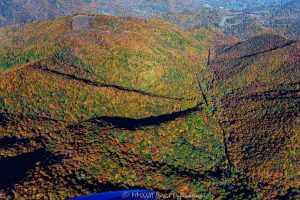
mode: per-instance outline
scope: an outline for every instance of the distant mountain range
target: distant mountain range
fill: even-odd
[[[206,1],[202,0],[77,0],[73,1],[69,0],[13,0],[9,1],[5,0],[0,0],[0,25],[9,25],[19,23],[26,23],[32,21],[54,19],[61,16],[70,15],[78,12],[107,13],[108,14],[120,16],[135,16],[146,17],[163,14],[170,12],[175,12],[187,10],[196,10],[202,8],[212,8],[232,10],[237,10],[246,9],[251,10],[264,9],[276,6],[280,6],[289,1],[275,0],[265,0],[261,1],[245,0],[244,1],[230,0],[225,2],[220,0],[210,0]],[[289,8],[288,3],[286,8]]]
[[[34,21],[48,20],[57,18],[61,16],[64,16],[72,14],[77,11],[90,10],[92,5],[91,1],[81,0],[72,1],[70,0],[39,0],[41,1],[33,0],[13,0],[9,1],[5,0],[0,0],[0,25],[22,24]]]
[[[296,38],[300,38],[300,1],[298,0],[292,0],[278,8],[273,11],[271,17],[270,22],[271,26],[272,26],[282,31],[286,35],[290,37]]]
[[[135,16],[145,18],[157,17],[178,25],[185,29],[200,26],[213,26],[225,31],[228,34],[232,34],[244,39],[267,32],[279,32],[291,38],[298,38],[300,35],[300,23],[299,0],[265,0],[257,2],[252,0],[245,0],[241,1],[235,0],[230,0],[225,2],[220,0],[140,0],[77,0],[73,1],[69,0],[14,0],[10,1],[4,0],[0,0],[0,26],[4,26],[18,24],[23,24],[34,21],[52,20],[64,16],[68,16],[79,13],[99,13],[117,16]],[[245,33],[245,28],[250,30]]]

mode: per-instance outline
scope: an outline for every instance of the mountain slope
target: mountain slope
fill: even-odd
[[[197,90],[197,86],[193,72],[203,68],[207,50],[199,47],[204,44],[198,42],[186,32],[156,20],[146,21],[134,18],[123,19],[107,16],[89,16],[90,27],[86,28],[82,27],[74,30],[74,22],[86,18],[82,15],[72,18],[63,18],[56,21],[35,23],[22,27],[10,29],[6,29],[4,35],[11,36],[1,38],[2,43],[0,64],[2,71],[1,76],[2,112],[5,108],[8,112],[21,112],[25,114],[32,114],[51,118],[80,120],[102,115],[111,115],[130,116],[130,113],[137,114],[138,109],[144,108],[146,112],[154,114],[178,109],[182,106],[186,108],[194,105],[199,97]],[[154,111],[154,106],[145,106],[146,101],[153,99],[158,109]],[[122,109],[111,112],[117,104],[123,104]],[[130,95],[137,95],[135,100],[129,103]],[[165,106],[159,105],[158,101],[167,102]],[[107,99],[106,103],[102,102],[105,95]],[[76,89],[72,89],[73,85],[78,85]],[[107,106],[111,100],[113,105]],[[143,100],[141,100],[142,95],[147,99]],[[129,108],[137,109],[135,112]],[[77,107],[78,111],[72,109]],[[17,88],[11,86],[15,84]],[[140,99],[140,103],[136,100]]]
[[[299,165],[296,163],[299,147],[299,123],[299,80],[300,75],[299,64],[299,53],[300,43],[296,41],[285,41],[281,37],[259,36],[262,38],[254,38],[245,42],[239,43],[217,55],[211,62],[211,68],[214,74],[213,79],[213,83],[217,86],[210,91],[220,118],[222,126],[227,132],[227,141],[232,162],[233,168],[241,172],[250,179],[247,181],[252,184],[252,188],[263,196],[270,198],[278,198],[284,195],[295,198],[297,193],[290,192],[300,187],[296,173],[299,169]],[[258,53],[256,47],[261,50]],[[268,188],[274,188],[274,190],[268,190]],[[273,45],[268,47],[264,44]]]
[[[50,64],[45,61],[47,67],[56,72],[55,76],[64,74],[70,78],[84,79],[88,82],[100,85],[113,86],[130,90],[142,91],[139,93],[150,94],[157,97],[167,97],[164,99],[184,100],[186,105],[192,105],[199,96],[197,92],[197,87],[193,73],[194,72],[203,68],[208,49],[200,47],[201,43],[197,41],[186,32],[157,20],[147,21],[134,18],[123,19],[107,16],[91,16],[91,27],[88,29],[72,30],[73,26],[73,18],[65,18],[52,22],[44,22],[31,24],[24,27],[15,28],[6,30],[5,35],[11,35],[0,39],[3,42],[0,65],[4,75],[10,77],[10,68],[16,66],[49,58]],[[15,74],[17,69],[12,69]],[[21,66],[19,70],[24,70]],[[37,28],[41,31],[36,32]]]

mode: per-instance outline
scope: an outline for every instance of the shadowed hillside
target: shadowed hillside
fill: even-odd
[[[299,103],[299,96],[300,92],[299,83],[300,71],[299,64],[299,42],[295,41],[286,41],[282,38],[273,36],[260,36],[263,38],[254,38],[244,42],[236,44],[220,53],[216,55],[210,67],[213,72],[212,81],[216,87],[210,91],[219,115],[221,125],[227,133],[226,138],[229,148],[230,157],[232,160],[232,169],[242,172],[245,176],[249,177],[249,183],[251,183],[254,190],[264,196],[271,198],[278,197],[288,192],[288,188],[294,189],[299,187],[297,176],[297,172],[299,168],[297,161],[299,146]],[[258,53],[256,49],[260,49]]]

